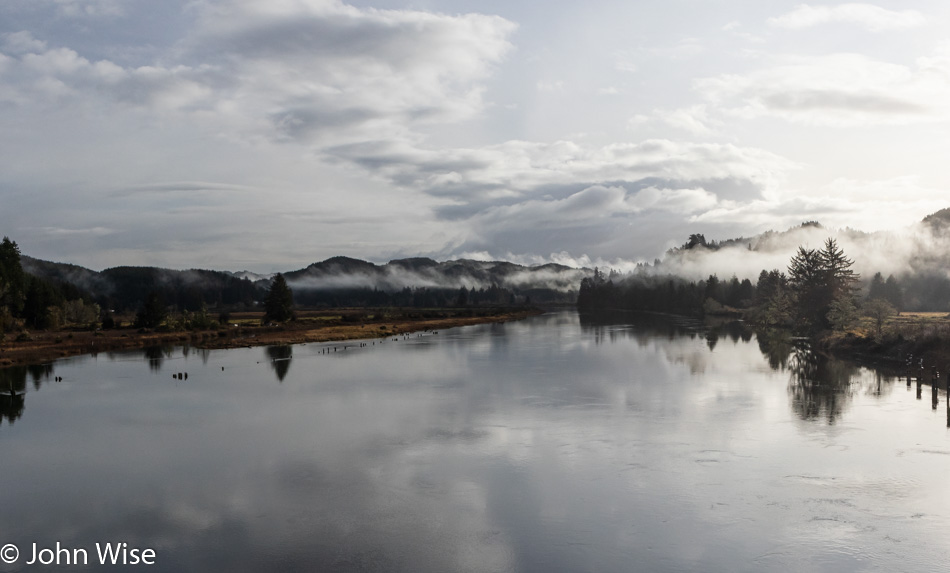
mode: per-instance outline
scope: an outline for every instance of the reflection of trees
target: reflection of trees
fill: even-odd
[[[31,379],[35,390],[39,390],[43,382],[51,378],[54,368],[52,363],[25,366],[17,366],[0,369],[0,424],[4,419],[11,424],[22,416],[25,405],[25,396],[28,376]]]
[[[767,360],[770,366],[774,370],[785,370],[788,366],[788,360],[794,349],[793,340],[789,331],[785,330],[768,329],[756,333],[757,342],[760,350]]]
[[[11,424],[22,416],[26,389],[26,382],[28,371],[26,367],[20,366],[0,369],[0,424],[5,418]]]
[[[608,341],[613,342],[619,339],[632,338],[645,345],[655,338],[664,338],[671,340],[681,337],[695,338],[702,329],[702,322],[684,317],[629,311],[620,311],[612,312],[602,311],[600,312],[583,312],[578,314],[582,331],[592,333],[597,343]],[[630,325],[635,328],[617,328]]]
[[[834,424],[843,412],[853,395],[852,379],[858,372],[856,365],[840,360],[834,359],[812,351],[806,343],[795,345],[788,363],[790,374],[789,391],[793,410],[804,420],[826,418],[829,424]]]
[[[161,369],[164,359],[171,356],[174,350],[174,346],[150,346],[143,349],[145,359],[147,359],[150,370],[158,371]]]
[[[275,371],[279,382],[282,382],[288,372],[292,356],[292,347],[288,345],[267,346],[265,349],[266,354],[269,359],[271,366]]]
[[[618,310],[613,312],[603,311],[578,313],[582,331],[592,333],[597,343],[608,341],[613,342],[620,339],[633,338],[643,345],[657,338],[672,340],[682,337],[694,339],[698,336],[704,336],[711,351],[722,338],[727,337],[734,343],[750,341],[753,333],[745,324],[739,321],[714,317],[701,321],[687,317],[654,313]]]
[[[753,332],[745,323],[732,318],[712,317],[707,317],[703,320],[707,331],[707,340],[711,333],[717,340],[722,337],[727,337],[734,343],[738,343],[739,339],[745,342],[750,342]]]

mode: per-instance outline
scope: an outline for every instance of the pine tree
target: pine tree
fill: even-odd
[[[822,251],[800,247],[797,253],[791,260],[789,268],[789,285],[794,296],[797,322],[802,329],[812,331],[830,327],[828,314],[834,303],[837,309],[853,306],[857,282],[859,278],[851,269],[854,260],[847,258],[834,239],[828,238]]]
[[[0,244],[0,312],[6,309],[16,316],[22,310],[26,289],[26,278],[21,266],[20,253],[17,243],[4,236]]]
[[[900,313],[904,306],[902,289],[897,279],[893,275],[889,275],[884,285],[884,298]]]
[[[278,273],[274,278],[265,302],[265,321],[287,322],[293,318],[293,294],[282,274]]]
[[[156,328],[162,324],[167,316],[167,311],[165,303],[160,293],[153,290],[146,297],[141,308],[136,316],[135,325],[141,328]]]
[[[877,272],[872,278],[868,292],[867,300],[871,300],[881,298],[885,298],[885,281],[881,273]]]
[[[830,238],[825,241],[825,248],[820,253],[824,266],[824,270],[831,300],[843,297],[853,297],[857,289],[856,284],[860,277],[851,270],[854,261],[846,257],[842,249],[838,247],[834,239]]]

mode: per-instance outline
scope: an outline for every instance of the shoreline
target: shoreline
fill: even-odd
[[[142,332],[130,328],[92,331],[46,331],[33,334],[30,340],[7,340],[0,343],[0,368],[41,364],[68,357],[167,345],[188,345],[202,349],[221,349],[382,338],[412,332],[513,321],[543,314],[542,310],[536,308],[510,309],[440,309],[436,311],[421,311],[417,309],[398,309],[401,315],[369,319],[362,318],[375,309],[335,309],[335,315],[341,315],[339,320],[327,320],[321,317],[290,322],[277,326],[250,326],[231,325],[223,328],[196,331]],[[353,316],[363,320],[346,319]]]

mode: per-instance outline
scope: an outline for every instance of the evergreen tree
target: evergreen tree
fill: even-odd
[[[265,302],[265,321],[287,322],[293,318],[293,294],[282,274],[278,273],[274,278]]]
[[[820,326],[827,311],[827,305],[831,302],[825,291],[825,276],[822,259],[818,251],[800,246],[797,253],[791,260],[788,269],[788,283],[794,299],[796,320],[804,330],[810,330]]]
[[[797,322],[803,330],[814,331],[831,326],[828,315],[834,303],[838,311],[854,305],[854,299],[858,277],[850,268],[854,261],[846,257],[834,239],[828,238],[822,251],[800,247],[797,253],[791,260],[789,268],[789,282],[794,298]]]
[[[842,249],[838,247],[834,239],[828,238],[825,243],[825,248],[820,253],[824,266],[824,270],[831,300],[846,297],[853,298],[857,290],[857,283],[860,277],[851,269],[854,261],[846,257]]]
[[[0,243],[0,313],[5,309],[16,316],[22,311],[26,288],[26,278],[21,265],[20,252],[16,242],[11,241],[8,237],[4,237]]]
[[[889,275],[884,284],[884,297],[896,310],[899,314],[904,307],[903,294],[901,286],[898,281],[893,275]]]
[[[881,273],[877,272],[872,278],[868,292],[867,300],[877,299],[886,297],[885,290],[885,281]]]
[[[31,327],[40,329],[55,328],[61,326],[52,312],[51,308],[64,302],[61,296],[51,284],[31,275],[27,281],[28,285],[24,299],[22,315],[26,322]]]
[[[167,311],[164,299],[159,292],[153,290],[148,293],[141,307],[136,316],[135,325],[140,328],[156,328],[164,322],[167,316]]]
[[[468,293],[467,289],[463,286],[459,288],[459,290],[455,302],[456,306],[463,307],[468,304]]]

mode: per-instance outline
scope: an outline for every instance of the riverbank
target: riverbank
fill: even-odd
[[[831,333],[820,338],[817,343],[819,349],[833,355],[855,359],[860,362],[903,369],[909,356],[913,356],[916,364],[922,358],[928,373],[931,366],[937,366],[938,371],[950,372],[950,314],[930,312],[908,312],[888,319],[883,325],[880,332],[869,322],[847,332]]]
[[[190,331],[150,331],[127,328],[91,331],[45,331],[7,335],[0,345],[0,368],[18,365],[38,364],[65,357],[155,346],[187,344],[198,348],[215,349],[382,338],[409,332],[441,330],[460,326],[520,320],[543,312],[537,308],[492,308],[424,309],[407,308],[401,309],[343,309],[300,311],[296,320],[279,325],[261,326],[262,313],[236,313],[231,316],[228,325],[214,329]]]

